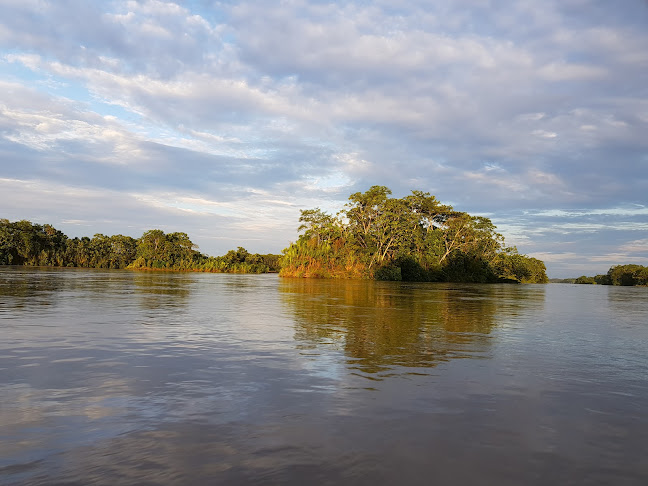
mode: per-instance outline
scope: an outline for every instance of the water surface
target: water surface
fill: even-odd
[[[0,267],[0,483],[5,484],[511,484],[648,484],[648,385],[648,289],[578,285],[467,285],[280,279],[274,275],[229,275]]]

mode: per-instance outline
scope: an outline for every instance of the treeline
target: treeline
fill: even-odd
[[[196,250],[197,247],[184,232],[166,233],[158,229],[147,231],[138,239],[122,235],[107,236],[102,234],[96,234],[92,237],[70,238],[49,224],[34,224],[25,220],[14,222],[0,218],[0,265],[17,265],[121,269],[125,268],[140,269],[195,271],[233,273],[263,273],[279,271],[279,255],[268,255],[252,254],[241,247],[222,256],[213,257],[202,254]]]
[[[296,277],[343,278],[373,278],[381,280],[475,282],[509,282],[544,283],[548,281],[545,266],[542,261],[518,253],[516,249],[504,247],[504,239],[489,219],[457,211],[448,205],[444,205],[428,193],[413,191],[411,195],[400,199],[389,197],[392,191],[383,186],[374,186],[365,192],[352,194],[344,208],[334,216],[318,209],[301,210],[299,239],[284,250],[280,275]]]
[[[619,265],[611,267],[606,274],[600,274],[593,277],[585,276],[581,276],[575,279],[567,279],[568,283],[583,284],[613,285],[622,286],[648,286],[648,267],[634,264],[628,264],[626,265]]]

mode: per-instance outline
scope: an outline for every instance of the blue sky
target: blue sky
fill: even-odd
[[[484,0],[339,2],[297,0],[241,2],[187,1],[0,0],[0,217],[52,224],[70,236],[122,233],[137,237],[150,228],[187,232],[202,252],[216,256],[240,245],[254,252],[278,252],[297,237],[299,210],[317,207],[336,212],[352,192],[363,191],[375,184],[386,185],[400,198],[414,189],[430,192],[459,210],[490,217],[512,246],[545,261],[551,278],[603,273],[612,265],[626,263],[648,264],[648,1],[561,0],[503,2]]]

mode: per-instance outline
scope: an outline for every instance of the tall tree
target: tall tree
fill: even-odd
[[[383,279],[404,278],[415,280],[434,280],[448,278],[469,281],[491,281],[504,276],[497,273],[498,268],[508,275],[515,275],[517,281],[547,278],[544,269],[523,254],[508,260],[504,257],[497,261],[498,255],[505,253],[504,240],[490,219],[457,211],[450,206],[442,204],[427,192],[415,191],[403,198],[390,198],[391,190],[383,186],[373,186],[367,191],[352,194],[343,210],[335,217],[323,212],[319,208],[301,211],[299,230],[303,232],[296,243],[284,250],[282,275],[315,276],[376,276]]]

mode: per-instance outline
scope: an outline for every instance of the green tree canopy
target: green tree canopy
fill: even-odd
[[[368,191],[350,194],[349,201],[337,215],[329,215],[318,208],[301,211],[299,232],[303,232],[296,242],[284,250],[282,275],[333,277],[371,277],[389,279],[489,281],[501,279],[529,282],[543,282],[547,280],[544,264],[538,260],[509,251],[504,246],[504,239],[490,219],[457,211],[450,206],[442,204],[427,192],[415,191],[403,198],[392,198],[390,189],[384,186],[373,186]]]

